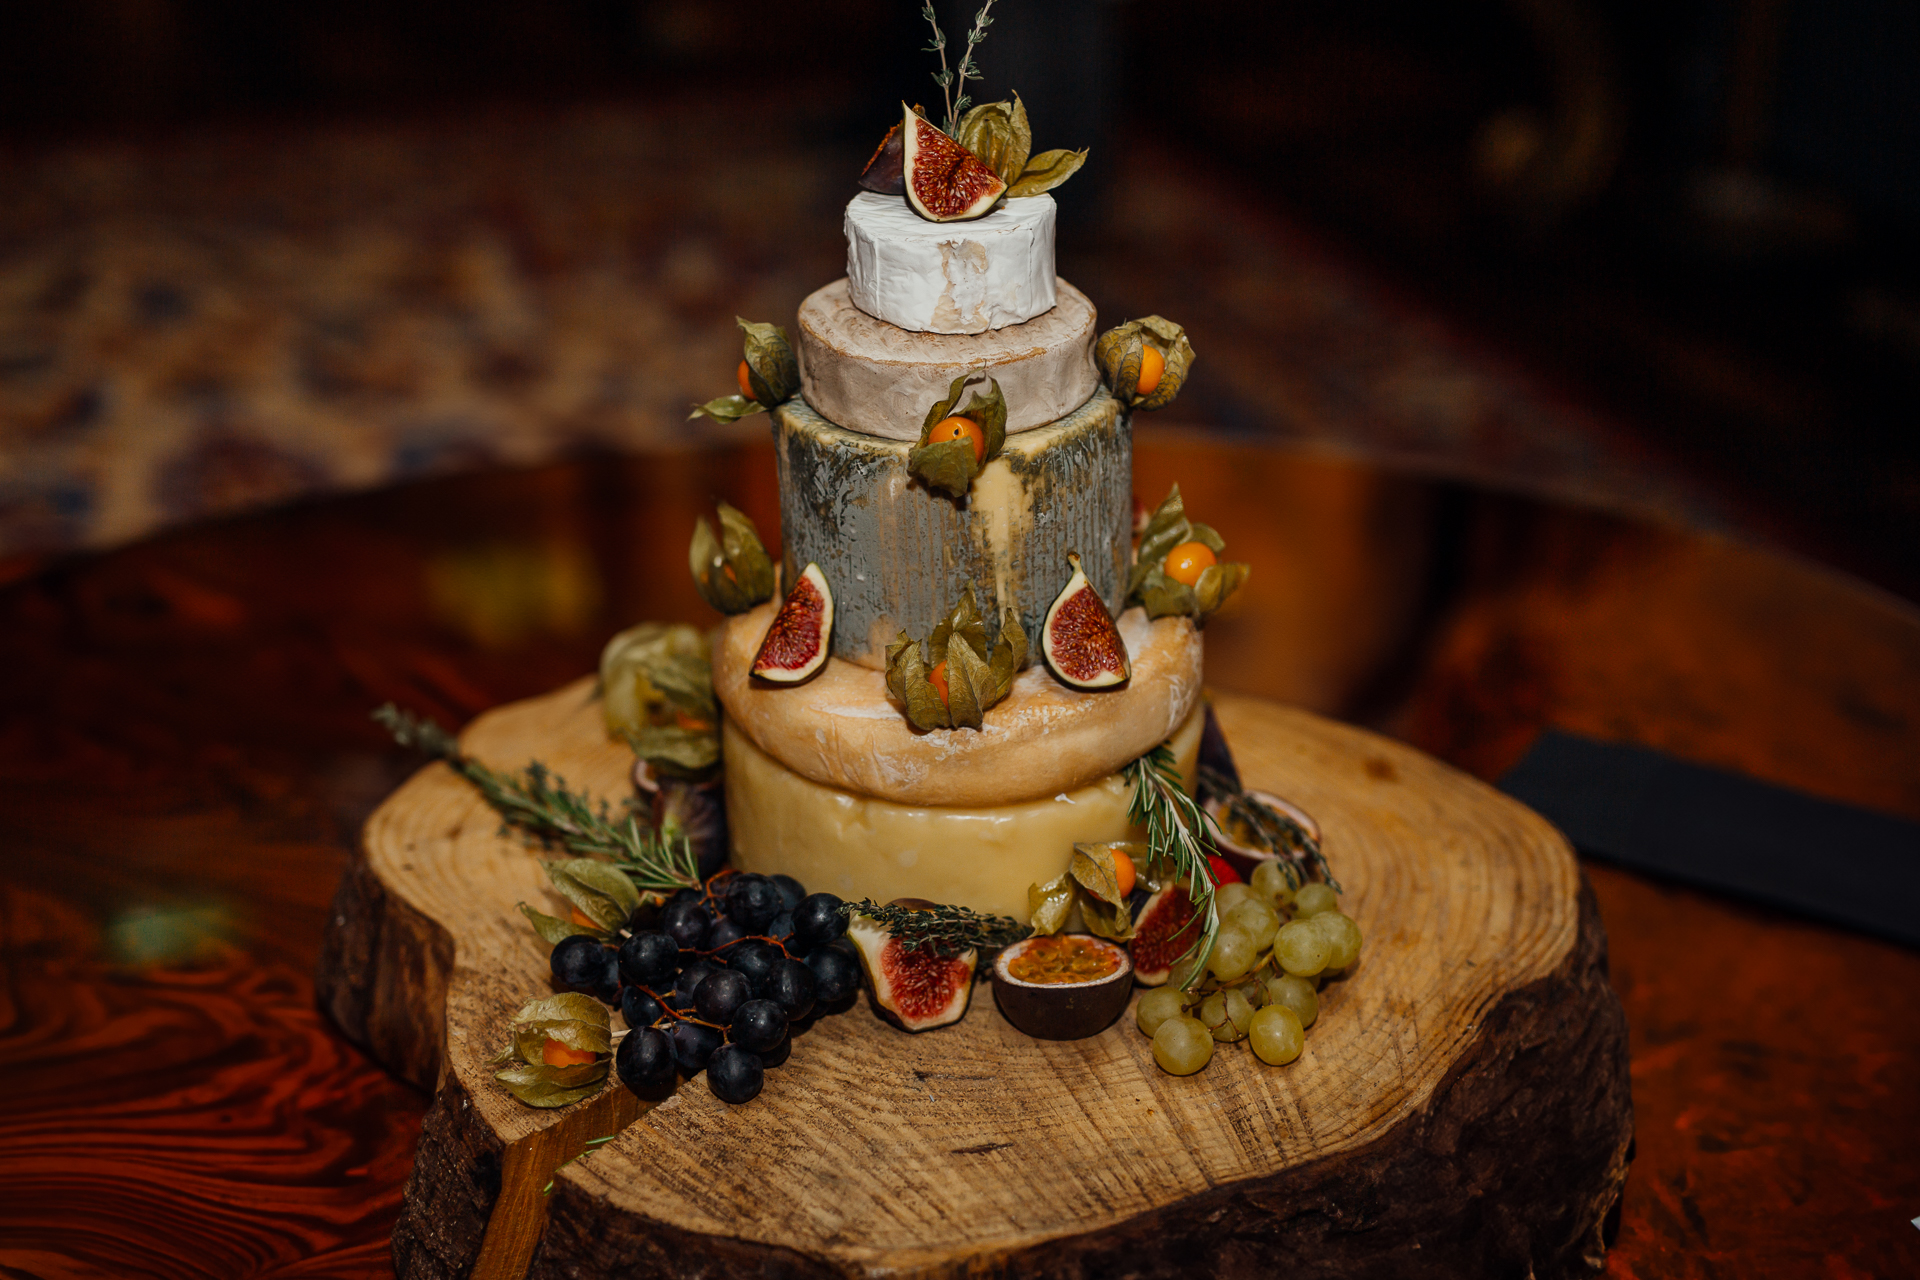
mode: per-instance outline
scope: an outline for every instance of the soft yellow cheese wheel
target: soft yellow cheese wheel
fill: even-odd
[[[1028,919],[1027,887],[1050,880],[1067,869],[1074,843],[1142,839],[1127,817],[1133,787],[1117,773],[1068,793],[1008,805],[973,808],[906,805],[870,798],[816,783],[786,768],[758,749],[729,717],[723,725],[725,788],[733,865],[747,871],[795,876],[811,891],[829,891],[849,900],[915,897]],[[1179,768],[1192,789],[1205,710],[1196,706],[1171,739]]]

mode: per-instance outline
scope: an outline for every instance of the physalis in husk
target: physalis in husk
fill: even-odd
[[[698,629],[687,625],[649,622],[618,633],[603,650],[600,671],[603,710],[609,733],[628,739],[636,754],[664,775],[693,778],[711,768],[719,758],[718,707],[713,693],[707,640]],[[722,507],[723,524],[729,509]]]
[[[496,1065],[508,1064],[494,1078],[521,1102],[534,1107],[553,1108],[566,1106],[597,1094],[604,1085],[611,1061],[612,1042],[609,1010],[593,997],[576,993],[565,993],[529,1001],[510,1020],[511,1043],[491,1061]]]
[[[704,516],[698,518],[689,550],[689,566],[701,598],[717,610],[730,616],[748,611],[773,596],[775,582],[773,567],[752,519],[723,501],[718,504],[719,531],[717,535]]]
[[[736,322],[744,332],[743,359],[736,374],[741,393],[717,398],[695,408],[690,418],[706,416],[726,424],[780,404],[795,394],[800,388],[798,361],[784,328],[768,323],[750,323],[736,316]]]
[[[1007,199],[1038,196],[1062,184],[1084,164],[1088,150],[1055,149],[1031,155],[1032,135],[1024,105],[1016,92],[1010,100],[974,106],[961,120],[955,139],[993,170],[1007,186]]]
[[[1064,928],[1076,904],[1089,932],[1114,942],[1126,942],[1134,936],[1134,922],[1128,897],[1136,885],[1137,867],[1147,862],[1148,845],[1129,843],[1076,843],[1068,870],[1045,885],[1031,885],[1028,892],[1031,928],[1035,934],[1054,934]]]
[[[1102,334],[1095,345],[1095,359],[1113,396],[1128,408],[1146,410],[1158,409],[1171,402],[1181,388],[1196,354],[1182,327],[1155,314],[1120,325]]]
[[[546,915],[522,902],[517,905],[540,937],[550,945],[556,945],[564,938],[582,933],[603,940],[615,939],[615,933],[625,925],[642,898],[629,876],[613,864],[599,859],[584,858],[542,862],[542,866],[555,890],[572,906],[568,920]]]
[[[1188,520],[1177,484],[1152,515],[1140,539],[1129,581],[1127,602],[1143,606],[1150,617],[1188,616],[1201,626],[1246,579],[1251,568],[1243,563],[1218,560],[1224,549],[1224,540],[1210,526]]]
[[[889,690],[904,704],[910,722],[919,729],[982,728],[984,711],[1005,698],[1028,657],[1028,640],[1015,609],[1005,608],[999,637],[989,650],[986,630],[969,583],[957,605],[924,641],[912,639],[904,631],[887,650],[887,682]]]
[[[989,377],[987,390],[974,389],[965,408],[957,407],[967,383],[980,375],[963,373],[952,381],[948,397],[932,406],[926,415],[917,445],[908,454],[908,470],[931,488],[944,491],[956,498],[963,497],[985,464],[998,455],[1005,443],[1007,408],[997,381]]]

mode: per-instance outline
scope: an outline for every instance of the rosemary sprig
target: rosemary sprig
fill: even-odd
[[[956,70],[949,69],[946,53],[946,38],[941,28],[932,3],[928,0],[921,13],[933,29],[933,41],[924,51],[938,53],[942,69],[933,75],[936,85],[942,88],[945,99],[946,113],[944,129],[950,136],[956,133],[958,120],[972,102],[964,90],[967,79],[981,79],[974,57],[975,48],[981,43],[992,20],[989,15],[995,0],[987,0],[976,15],[973,26],[968,32],[966,48]],[[956,86],[960,92],[957,100],[954,91]]]
[[[848,915],[859,914],[877,922],[907,950],[932,949],[936,955],[952,957],[968,950],[996,950],[1026,938],[1032,930],[1011,918],[978,912],[962,906],[942,905],[919,909],[893,905],[884,905],[865,899],[842,908]]]
[[[576,855],[608,859],[629,877],[640,891],[668,891],[699,886],[696,856],[688,840],[668,840],[640,824],[631,801],[617,817],[603,801],[596,806],[585,794],[570,790],[563,779],[535,760],[520,776],[499,772],[461,753],[456,738],[438,725],[387,703],[372,714],[400,744],[445,762],[473,784],[507,824]]]
[[[1199,957],[1184,986],[1190,989],[1203,978],[1220,926],[1208,854],[1215,848],[1207,817],[1185,789],[1171,749],[1163,743],[1127,765],[1125,772],[1135,786],[1128,817],[1147,831],[1151,862],[1171,868],[1174,875],[1185,883],[1202,925],[1199,935],[1180,958]]]

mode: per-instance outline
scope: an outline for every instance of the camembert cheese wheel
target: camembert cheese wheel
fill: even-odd
[[[869,315],[905,330],[945,334],[974,334],[1025,323],[1055,306],[1055,202],[1050,195],[1007,200],[984,217],[954,222],[931,222],[919,216],[903,198],[864,192],[851,199],[844,215],[849,291],[852,302]]]

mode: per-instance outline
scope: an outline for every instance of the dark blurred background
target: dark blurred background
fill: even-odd
[[[1208,430],[1389,459],[1775,541],[1920,597],[1920,280],[1909,248],[1920,229],[1920,6],[1888,0],[1429,0],[999,1],[975,99],[1022,92],[1042,146],[1091,145],[1092,162],[1062,193],[1061,267],[1111,318],[1160,310],[1194,330],[1201,371],[1160,430]],[[664,0],[267,5],[226,0],[72,0],[0,9],[0,552],[14,575],[68,548],[108,545],[181,520],[421,474],[690,441],[682,405],[727,390],[732,315],[786,319],[805,292],[839,273],[838,207],[901,98],[934,104],[918,0],[831,0],[806,6]],[[956,47],[974,6],[940,6]]]

